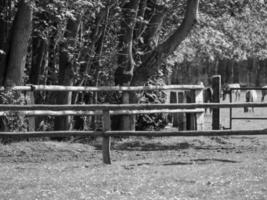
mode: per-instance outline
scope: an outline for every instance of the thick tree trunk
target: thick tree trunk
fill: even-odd
[[[43,66],[45,57],[47,52],[47,41],[39,36],[34,36],[32,39],[32,64],[29,76],[29,83],[32,84],[36,84],[36,85],[40,84],[40,77],[42,73]]]
[[[6,64],[5,68],[4,77],[4,85],[6,86],[23,85],[23,80],[24,70],[26,59],[28,41],[30,37],[32,24],[32,6],[30,1],[21,0],[19,4],[17,12],[11,29],[11,33],[9,49],[7,56]]]
[[[5,61],[7,45],[7,25],[5,9],[7,9],[7,5],[6,1],[0,1],[0,86],[4,85],[3,84],[4,78],[5,65]],[[0,117],[0,131],[7,131],[6,121],[5,117]],[[3,102],[1,98],[0,99],[0,104],[4,103]]]
[[[27,1],[21,0],[18,6],[18,10],[14,19],[11,30],[9,40],[7,40],[6,35],[7,29],[7,25],[5,21],[1,20],[0,24],[1,30],[0,28],[1,34],[1,47],[0,49],[4,49],[6,54],[0,57],[0,85],[3,85],[9,87],[17,85],[23,85],[23,79],[24,71],[26,60],[27,49],[28,45],[28,41],[30,37],[32,24],[32,7],[31,2]],[[5,119],[1,118],[0,121],[0,130],[4,130],[7,131],[7,127],[5,123]],[[1,5],[5,6],[1,0]]]
[[[68,19],[66,30],[65,35],[64,33],[65,40],[60,45],[59,66],[59,85],[64,85],[69,86],[73,85],[74,76],[73,55],[70,54],[69,49],[70,47],[74,48],[76,43],[76,39],[79,27],[79,20]],[[70,117],[64,116],[60,116],[62,117],[56,117],[55,120],[55,124],[54,126],[55,130],[68,130],[70,127]],[[58,104],[71,104],[72,96],[72,92],[59,92],[57,93],[56,102]]]
[[[6,11],[8,6],[6,1],[0,1],[0,85],[3,85],[5,68],[5,61],[7,46],[8,30],[7,15]]]

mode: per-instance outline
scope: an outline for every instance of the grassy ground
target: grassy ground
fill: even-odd
[[[267,136],[245,137],[230,136],[232,137],[200,137],[188,138],[184,137],[156,138],[131,138],[114,141],[112,147],[112,165],[102,165],[101,141],[96,141],[89,144],[58,142],[23,142],[6,145],[0,145],[0,199],[21,199],[25,200],[38,199],[64,199],[68,200],[79,199],[141,199],[204,199],[223,200],[227,199],[242,200],[260,200],[267,199]],[[246,122],[234,122],[234,129],[248,128],[255,129],[264,127],[266,123],[251,120]],[[265,110],[256,109],[255,113],[243,113],[242,110],[235,110],[233,114],[244,116],[265,114]],[[228,110],[222,110],[222,125],[227,127]],[[209,125],[210,115],[206,115],[207,123]]]

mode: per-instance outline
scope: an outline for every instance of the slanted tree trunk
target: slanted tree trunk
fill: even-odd
[[[18,10],[15,17],[11,30],[9,42],[9,48],[5,64],[4,77],[4,85],[7,86],[23,85],[23,80],[24,70],[26,59],[27,49],[28,45],[28,41],[30,37],[32,24],[32,6],[30,1],[21,0],[18,6]]]
[[[66,30],[64,36],[64,40],[60,45],[59,66],[59,80],[58,84],[61,85],[71,86],[73,85],[74,75],[74,55],[69,52],[70,48],[75,48],[77,33],[78,35],[79,24],[79,20],[76,20],[69,18],[67,24]],[[66,116],[55,117],[55,124],[54,126],[55,130],[68,130],[70,127],[70,117]],[[57,93],[56,102],[58,104],[71,104],[72,96],[72,92],[59,92]]]
[[[187,0],[187,5],[185,15],[183,20],[180,26],[165,40],[161,43],[155,47],[153,51],[145,56],[143,59],[141,66],[136,69],[131,83],[133,85],[143,85],[149,78],[150,77],[155,74],[159,68],[161,63],[166,60],[166,59],[170,54],[176,50],[176,49],[181,43],[188,35],[193,26],[196,22],[197,20],[198,12],[199,0]],[[161,22],[161,20],[158,21]]]

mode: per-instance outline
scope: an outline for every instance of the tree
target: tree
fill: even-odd
[[[1,74],[1,85],[9,86],[19,85],[23,85],[24,68],[25,66],[27,52],[28,42],[31,34],[32,14],[32,2],[25,0],[21,0],[18,6],[18,10],[15,17],[11,30],[6,59],[5,64],[1,66],[3,74]]]
[[[9,31],[8,24],[6,17],[3,13],[8,11],[6,10],[12,6],[5,1],[1,1],[0,6],[1,10],[0,31],[0,50],[1,48],[0,57],[0,86],[5,86],[9,87],[17,85],[24,85],[24,72],[27,53],[28,41],[30,39],[32,18],[32,13],[33,11],[31,2],[26,0],[20,0],[17,11],[9,34],[9,39],[7,36],[7,32]],[[7,130],[6,118],[0,117],[0,130]],[[0,103],[4,103],[4,100],[1,95]],[[14,97],[19,98],[15,94]]]
[[[199,0],[188,0],[183,20],[181,24],[161,42],[159,44],[159,36],[163,20],[167,12],[167,8],[165,4],[159,4],[154,1],[145,1],[131,0],[121,5],[121,19],[118,50],[118,67],[115,73],[115,84],[122,85],[142,85],[148,81],[160,69],[161,63],[165,61],[170,54],[174,52],[181,43],[188,35],[193,26],[197,22]],[[132,129],[131,125],[132,123],[127,115],[122,122],[122,129]],[[130,103],[130,98],[129,93],[124,93],[122,97],[123,103]],[[139,57],[139,66],[137,66],[134,58],[138,55]],[[147,25],[142,26],[146,21]],[[140,24],[135,23],[139,20]],[[135,49],[135,55],[132,54]],[[144,43],[139,46],[140,42]]]

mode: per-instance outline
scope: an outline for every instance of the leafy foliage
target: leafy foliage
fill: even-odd
[[[154,130],[154,129],[158,130],[165,127],[167,124],[167,115],[163,113],[155,113],[153,114],[141,114],[137,116],[137,120],[136,127],[137,130],[145,130],[150,129]],[[139,99],[138,103],[143,104],[160,104],[165,103],[166,95],[163,91],[147,91],[139,93]],[[151,81],[147,84],[152,85],[156,85],[155,82]]]
[[[266,59],[267,35],[267,6],[261,1],[225,1],[207,1],[201,3],[200,6],[199,22],[190,35],[169,59],[168,63],[172,65],[183,62],[184,60],[191,61],[195,59],[202,60],[208,60],[212,62],[217,59],[243,60],[247,60],[248,58],[253,57],[263,60]]]
[[[24,115],[19,114],[18,112],[8,111],[10,112],[5,112],[5,116],[0,120],[3,120],[10,131],[26,131],[28,126],[28,124],[27,120]],[[27,100],[28,99],[24,96],[16,92],[8,91],[6,92],[2,92],[0,95],[0,103],[3,104],[25,104]]]

